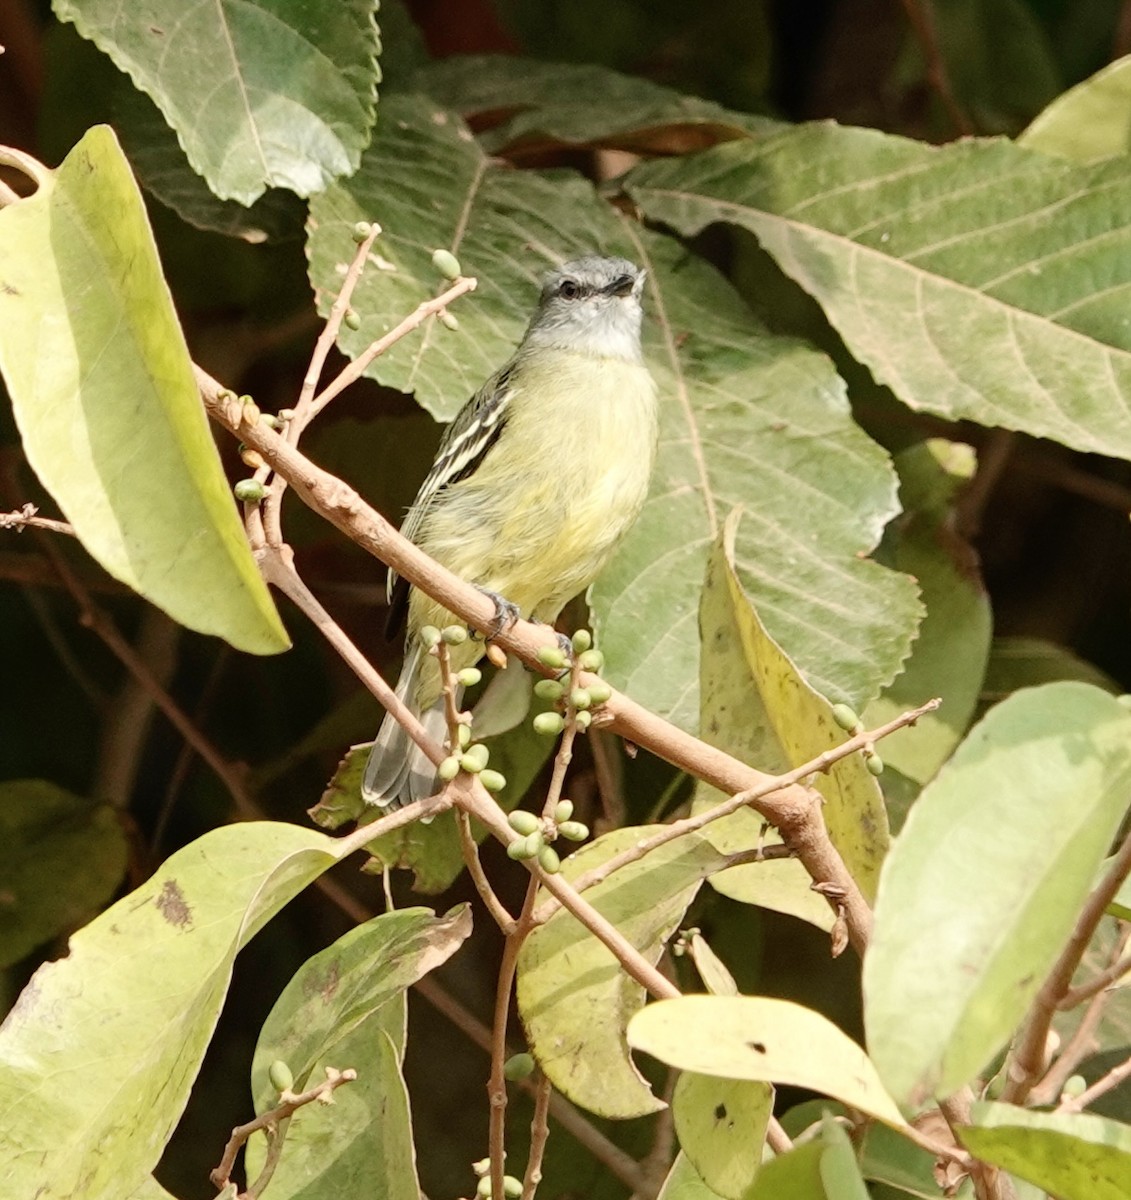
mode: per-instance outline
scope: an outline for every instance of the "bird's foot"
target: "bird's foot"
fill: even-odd
[[[485,640],[490,640],[516,623],[521,615],[519,607],[501,595],[485,588],[476,588],[494,603],[495,610],[494,617],[483,633]]]

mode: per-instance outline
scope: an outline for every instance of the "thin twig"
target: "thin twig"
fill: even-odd
[[[531,1126],[530,1149],[523,1181],[521,1200],[532,1200],[542,1176],[542,1164],[549,1135],[548,1115],[553,1088],[548,1078],[540,1074],[535,1086],[535,1103]]]
[[[960,1150],[945,1155],[960,1163],[968,1172],[974,1189],[976,1200],[1015,1200],[1014,1189],[1006,1176],[996,1168],[984,1163]],[[971,1123],[972,1090],[967,1086],[954,1095],[940,1102],[939,1108],[956,1138],[958,1129]],[[910,1131],[902,1131],[913,1140],[917,1140],[912,1133],[917,1133],[912,1126]]]
[[[243,1125],[234,1128],[218,1165],[210,1174],[211,1182],[220,1190],[228,1186],[237,1155],[252,1135],[261,1130],[278,1130],[280,1123],[288,1119],[300,1108],[312,1102],[327,1103],[336,1088],[357,1079],[357,1072],[351,1068],[341,1071],[327,1067],[325,1081],[299,1094],[283,1093],[279,1105]],[[267,1157],[260,1175],[246,1190],[243,1195],[257,1198],[273,1172],[281,1152],[283,1137],[278,1133],[268,1139]]]
[[[491,885],[482,867],[470,825],[470,818],[466,812],[457,808],[456,817],[463,860],[475,887],[489,913],[505,936],[509,936],[516,928],[516,921],[499,899]]]
[[[1072,1113],[1080,1112],[1101,1096],[1114,1089],[1131,1076],[1131,1059],[1130,1057],[1107,1073],[1077,1096],[1065,1099],[1057,1107],[1057,1112]]]
[[[1057,1006],[1062,1011],[1070,1010],[1096,994],[1108,988],[1131,970],[1131,954],[1125,954],[1088,982],[1068,991]]]
[[[36,515],[39,510],[33,503],[25,503],[21,509],[0,514],[0,530],[10,529],[19,530],[26,527],[36,528],[75,537],[75,530],[69,523]]]

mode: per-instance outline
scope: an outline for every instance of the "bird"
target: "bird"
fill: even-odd
[[[479,388],[445,431],[433,464],[403,522],[401,532],[435,560],[495,599],[500,626],[516,614],[551,626],[566,603],[592,583],[640,513],[648,492],[658,439],[658,394],[642,352],[643,293],[648,272],[623,258],[589,255],[566,262],[545,276],[534,312],[514,355]],[[454,614],[389,570],[387,634],[394,637],[407,618],[405,657],[396,692],[434,738],[442,743],[447,730],[439,664],[418,638],[423,627],[457,624]],[[389,712],[371,748],[363,776],[362,795],[365,802],[390,811],[437,792],[436,767]],[[481,637],[449,647],[454,671],[473,665],[486,651]]]

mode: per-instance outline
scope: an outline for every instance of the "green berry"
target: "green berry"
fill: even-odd
[[[507,853],[510,858],[517,861],[529,858],[531,855],[527,853],[526,840],[523,836],[507,844]]]
[[[1078,1074],[1070,1077],[1066,1080],[1062,1088],[1062,1097],[1075,1098],[1083,1094],[1087,1087],[1086,1081],[1084,1077]]]
[[[590,727],[592,720],[592,715],[588,710],[575,711],[574,718],[577,730],[584,731]]]
[[[544,846],[538,854],[538,859],[540,867],[548,874],[557,874],[561,868],[561,863],[560,858],[556,851],[550,846]]]
[[[526,851],[526,857],[534,857],[540,854],[545,846],[545,839],[540,828],[527,835],[524,840]]]
[[[245,479],[237,482],[234,486],[234,493],[237,500],[247,503],[256,503],[262,500],[266,495],[266,489],[263,483],[255,479]]]
[[[482,681],[482,673],[480,669],[475,667],[468,667],[459,671],[456,676],[459,683],[464,687],[473,687]]]
[[[479,774],[483,769],[479,764],[477,759],[467,754],[463,754],[459,760],[460,768],[470,774]]]
[[[537,654],[538,661],[549,668],[560,670],[566,667],[567,663],[566,657],[559,646],[543,646],[538,649]]]
[[[446,309],[442,309],[437,315],[441,323],[446,328],[452,331],[458,330],[460,326],[456,316]]]
[[[600,680],[592,684],[587,689],[593,706],[598,706],[607,702],[612,697],[612,689],[608,684]]]
[[[461,750],[467,749],[471,743],[472,735],[472,731],[470,725],[461,722],[457,727],[457,738],[458,744]]]
[[[471,770],[473,774],[481,771],[486,767],[491,753],[484,743],[475,743],[467,748],[463,756],[463,760],[469,760],[473,763],[473,767],[464,766],[464,770]]]
[[[276,1091],[280,1093],[290,1090],[294,1082],[293,1074],[287,1063],[282,1060],[274,1060],[269,1069],[269,1079]]]
[[[261,412],[260,417],[260,423],[265,426],[275,431],[280,431],[283,427],[283,421],[275,414]]]
[[[439,629],[432,625],[424,625],[419,632],[418,637],[422,645],[427,649],[431,649],[438,645],[441,640],[441,633]]]
[[[554,809],[553,814],[554,821],[557,823],[565,822],[570,820],[574,811],[574,806],[572,801],[568,799],[563,799],[558,801]]]
[[[577,842],[584,841],[589,835],[589,828],[583,823],[569,820],[558,824],[558,831],[560,835],[568,840]]]
[[[534,813],[521,809],[515,809],[508,816],[508,823],[518,833],[524,836],[528,835],[540,827],[540,820]]]
[[[558,701],[564,693],[565,689],[558,680],[542,678],[536,682],[533,689],[535,695],[541,699],[552,703]]]
[[[548,736],[554,736],[560,733],[564,727],[564,718],[558,712],[543,712],[535,716],[533,720],[533,727],[536,733]]]
[[[472,1169],[477,1177],[481,1177],[490,1173],[490,1158],[486,1158],[478,1160],[472,1164]]]
[[[574,633],[571,642],[574,652],[579,654],[589,650],[592,646],[592,636],[590,632],[584,628]]]
[[[351,235],[356,244],[360,244],[366,240],[370,235],[372,231],[372,227],[370,223],[363,221],[359,221],[354,224]]]
[[[582,653],[578,658],[578,663],[582,670],[593,672],[598,672],[603,668],[605,661],[603,653],[599,650],[591,649]]]
[[[585,710],[589,708],[593,702],[589,691],[585,688],[578,687],[571,691],[569,701],[571,706],[577,710]]]
[[[832,706],[831,713],[836,724],[846,732],[853,733],[860,727],[860,721],[858,715],[852,707],[843,703],[839,703]]]
[[[533,1072],[536,1065],[533,1056],[524,1052],[513,1055],[504,1063],[503,1072],[506,1079],[515,1081],[528,1078]]]
[[[523,1182],[514,1176],[505,1175],[503,1180],[504,1188],[504,1196],[509,1200],[516,1200],[523,1195]]]
[[[457,258],[448,250],[440,248],[435,250],[432,255],[432,265],[443,277],[454,281],[462,275],[460,263]]]
[[[361,319],[359,314],[353,308],[348,308],[343,317],[343,322],[348,329],[355,331],[359,329],[361,325]]]
[[[497,793],[502,791],[506,786],[506,778],[500,772],[490,769],[485,769],[479,773],[479,780],[488,791],[492,793]]]
[[[873,753],[865,757],[865,764],[869,772],[874,776],[878,777],[884,772],[884,763],[878,754]]]
[[[460,760],[457,756],[451,755],[442,760],[437,769],[437,775],[440,780],[445,783],[450,782],[458,775],[461,768]]]
[[[448,646],[458,646],[464,644],[468,638],[468,631],[466,627],[458,624],[454,624],[446,627],[441,631],[441,638]]]
[[[489,1173],[482,1176],[479,1180],[477,1186],[476,1193],[480,1200],[488,1200],[492,1195],[492,1186],[490,1174]]]

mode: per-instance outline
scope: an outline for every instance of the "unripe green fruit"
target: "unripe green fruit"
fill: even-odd
[[[513,1176],[505,1175],[503,1180],[504,1188],[504,1196],[511,1200],[516,1200],[523,1195],[523,1186],[522,1181]]]
[[[583,731],[587,730],[590,726],[592,721],[592,715],[588,710],[575,711],[574,719],[578,730]]]
[[[1081,1075],[1076,1074],[1070,1077],[1066,1080],[1062,1088],[1062,1096],[1073,1099],[1083,1094],[1087,1087],[1086,1079]]]
[[[433,625],[424,625],[419,632],[418,637],[422,645],[427,649],[431,649],[438,645],[441,640],[441,633],[439,629]]]
[[[481,771],[488,764],[490,753],[488,747],[482,743],[475,743],[467,748],[463,756],[463,760],[470,760],[475,766],[469,767],[461,762],[464,770],[471,770],[473,774]]]
[[[592,636],[590,632],[584,628],[574,633],[571,642],[574,652],[579,654],[589,650],[592,646]]]
[[[516,861],[526,859],[532,857],[527,851],[525,837],[520,837],[507,845],[507,853],[508,857]]]
[[[444,642],[450,646],[459,646],[466,642],[468,638],[468,631],[466,627],[458,624],[454,624],[446,627],[441,631],[441,637]]]
[[[457,673],[457,679],[460,684],[465,687],[473,687],[482,681],[482,673],[477,667],[469,667],[461,670]]]
[[[351,235],[356,244],[360,244],[366,240],[372,231],[372,227],[370,223],[363,221],[359,221],[354,224]]]
[[[558,680],[542,678],[536,682],[533,689],[535,695],[545,701],[554,702],[558,701],[564,693],[564,686]]]
[[[245,479],[237,482],[234,486],[234,494],[237,500],[248,503],[256,503],[262,500],[266,495],[266,490],[263,483],[255,479]]]
[[[472,730],[470,725],[461,722],[457,727],[457,738],[458,744],[461,750],[469,747],[472,737]]]
[[[878,754],[874,753],[865,757],[865,764],[869,772],[874,776],[878,777],[884,772],[884,763]]]
[[[347,309],[343,317],[343,322],[348,329],[355,331],[359,329],[361,325],[361,319],[359,314],[351,308]]]
[[[584,670],[594,672],[598,672],[603,668],[605,661],[603,653],[599,650],[594,649],[590,649],[581,654],[578,659],[579,666]]]
[[[526,857],[535,857],[542,851],[545,846],[544,836],[540,828],[526,836],[525,841],[525,845],[527,853]]]
[[[480,1178],[477,1185],[476,1193],[480,1200],[488,1200],[492,1195],[492,1186],[490,1174],[488,1173]]]
[[[490,769],[485,769],[479,773],[479,779],[486,790],[492,793],[497,793],[502,791],[506,786],[506,778],[500,772]]]
[[[432,265],[441,275],[450,280],[455,280],[461,277],[461,267],[459,261],[449,250],[441,248],[434,251],[432,257]]]
[[[568,840],[578,842],[585,840],[589,835],[589,828],[583,823],[575,821],[566,821],[558,824],[558,831],[560,835]]]
[[[446,309],[442,309],[438,314],[438,318],[443,326],[449,330],[454,331],[458,330],[460,326],[456,316]]]
[[[564,727],[564,720],[560,713],[554,712],[543,712],[535,716],[533,720],[533,727],[536,732],[543,735],[552,736],[559,734]]]
[[[478,758],[465,753],[459,760],[459,764],[462,770],[470,774],[476,775],[480,773],[483,769],[479,762]]]
[[[506,1079],[514,1081],[528,1078],[533,1072],[536,1065],[533,1056],[524,1052],[513,1055],[504,1063],[503,1072]]]
[[[439,765],[437,769],[437,775],[440,780],[445,783],[450,782],[458,775],[461,768],[460,759],[456,756],[452,755],[445,758]]]
[[[603,681],[599,680],[588,686],[588,690],[592,704],[596,706],[606,703],[612,697],[612,688]]]
[[[274,1060],[269,1069],[269,1078],[272,1085],[279,1093],[290,1090],[294,1082],[293,1074],[287,1063],[282,1060]]]
[[[550,846],[544,846],[538,854],[538,860],[542,870],[549,874],[555,874],[559,872],[561,868],[560,858],[556,851]]]
[[[574,810],[574,806],[572,801],[568,799],[563,799],[557,802],[553,812],[553,819],[558,823],[569,821],[573,814]]]
[[[572,690],[570,694],[570,705],[577,710],[587,710],[591,705],[592,701],[590,693],[586,688],[579,687]]]
[[[540,827],[540,820],[534,813],[521,809],[515,809],[508,816],[508,823],[518,833],[524,836],[528,835]]]
[[[538,661],[548,667],[559,670],[564,668],[567,664],[566,658],[560,647],[554,646],[543,646],[538,649],[537,654]]]
[[[852,707],[843,703],[839,703],[832,706],[832,716],[837,725],[847,732],[852,733],[856,731],[860,725],[859,717]]]

